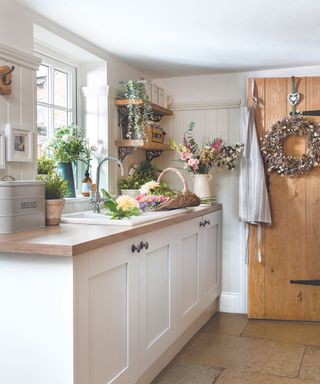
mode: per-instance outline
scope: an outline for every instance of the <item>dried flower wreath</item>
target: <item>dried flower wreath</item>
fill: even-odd
[[[262,140],[261,151],[266,163],[269,172],[272,171],[276,172],[282,176],[288,176],[290,177],[302,175],[312,170],[312,169],[320,164],[320,126],[314,124],[300,116],[295,115],[291,117],[287,117],[282,120],[277,122],[271,127],[271,131],[265,133],[265,135],[260,139]],[[283,146],[285,139],[290,136],[305,136],[307,140],[307,148],[305,153],[300,157],[288,155],[285,154]]]

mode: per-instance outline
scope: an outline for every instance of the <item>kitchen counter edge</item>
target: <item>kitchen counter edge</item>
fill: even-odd
[[[162,228],[196,218],[222,209],[222,205],[217,203],[207,207],[202,207],[197,210],[162,219],[131,227],[125,226],[112,226],[76,224],[64,224],[11,234],[0,235],[0,253],[6,253],[63,256],[72,257],[87,252],[137,236]]]

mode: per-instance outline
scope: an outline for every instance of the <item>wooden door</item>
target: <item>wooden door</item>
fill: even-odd
[[[270,196],[273,226],[263,228],[261,245],[262,251],[262,263],[258,262],[256,257],[257,245],[257,230],[256,226],[250,226],[249,247],[249,266],[248,315],[252,318],[286,319],[297,320],[320,320],[320,286],[293,285],[288,281],[303,279],[320,279],[320,233],[319,224],[320,202],[320,167],[305,175],[292,178],[280,176],[274,173],[270,173]],[[259,98],[259,108],[255,112],[258,136],[269,130],[274,122],[288,115],[291,110],[291,106],[287,101],[287,94],[291,92],[291,78],[271,78],[267,79],[255,79],[256,94]],[[304,96],[296,108],[301,111],[306,110],[320,109],[320,77],[298,78],[298,92]],[[286,139],[285,148],[287,153],[302,154],[305,150],[305,140],[296,138]],[[320,117],[309,117],[313,122],[320,122]]]

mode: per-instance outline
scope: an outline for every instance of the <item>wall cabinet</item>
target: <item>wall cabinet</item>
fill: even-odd
[[[210,214],[127,240],[76,257],[75,279],[76,305],[75,311],[76,317],[76,384],[135,384],[139,379],[220,294],[221,236],[221,210]]]

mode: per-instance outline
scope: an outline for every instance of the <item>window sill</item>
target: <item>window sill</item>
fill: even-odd
[[[63,214],[78,212],[82,211],[86,211],[91,209],[90,204],[90,197],[85,197],[81,195],[76,196],[78,197],[72,198],[65,198],[65,204],[63,212]]]

